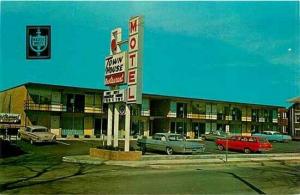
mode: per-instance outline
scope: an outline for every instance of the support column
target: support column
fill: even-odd
[[[113,104],[109,104],[108,107],[108,117],[107,124],[108,122],[107,127],[107,146],[111,146],[112,144],[112,130],[113,114]]]
[[[113,145],[114,147],[118,147],[118,139],[119,135],[118,137],[119,127],[119,104],[115,104],[114,113],[114,138]]]
[[[130,116],[131,118],[130,113],[130,105],[127,104],[126,106],[125,117],[125,150],[123,151],[128,152],[130,149]]]

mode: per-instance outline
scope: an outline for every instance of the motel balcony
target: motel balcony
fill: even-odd
[[[141,116],[150,116],[150,110],[142,110],[141,112]]]
[[[206,114],[204,113],[205,114],[200,114],[196,113],[198,114],[192,113],[188,113],[187,116],[187,118],[192,119],[206,119]]]
[[[60,103],[50,102],[52,103],[37,103],[31,100],[25,100],[24,105],[24,110],[30,111],[28,110],[35,111],[52,111],[65,112],[67,110],[66,105],[64,105]]]
[[[89,113],[98,114],[102,114],[104,113],[101,105],[98,105],[95,104],[91,105],[85,105],[84,109],[84,113]]]
[[[74,112],[80,112],[96,114],[103,114],[103,110],[101,105],[86,105],[81,109],[76,108],[76,106],[74,110],[72,107],[68,107],[68,106],[61,103],[56,102],[42,103],[37,103],[31,100],[25,100],[24,105],[24,110],[29,111],[44,111],[63,112]]]
[[[152,111],[148,114],[150,114],[150,116],[155,117],[165,117],[168,115],[166,113],[158,110],[154,110],[156,111]]]

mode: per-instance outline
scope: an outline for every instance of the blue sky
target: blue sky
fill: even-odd
[[[131,16],[143,15],[145,21],[143,83],[143,92],[148,93],[221,100],[262,104],[267,104],[288,106],[287,99],[300,95],[300,37],[299,2],[125,2],[5,2],[1,1],[1,52],[0,75],[0,91],[27,82],[36,82],[52,84],[105,89],[104,82],[104,59],[109,53],[110,31],[116,27],[122,27],[124,40],[128,35],[128,21]],[[26,36],[26,25],[51,25],[52,31],[52,55],[50,60],[26,60],[25,40]]]

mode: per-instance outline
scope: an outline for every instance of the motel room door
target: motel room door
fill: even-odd
[[[50,127],[51,133],[53,133],[58,136],[60,136],[61,132],[60,131],[60,116],[51,116],[51,122],[50,126],[52,127]]]
[[[106,136],[107,132],[107,119],[105,118],[95,118],[95,122],[94,127],[95,127],[94,131],[94,135],[98,137],[99,136],[102,134],[105,134]]]

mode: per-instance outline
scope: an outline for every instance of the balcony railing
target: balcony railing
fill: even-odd
[[[187,113],[187,118],[194,119],[206,119],[206,114],[199,114],[189,113],[188,115]]]
[[[176,118],[177,114],[178,113],[172,112],[170,111],[167,115],[167,117],[174,118]]]
[[[252,120],[251,121],[251,116],[242,116],[242,118],[241,118],[243,122],[251,122]]]
[[[67,106],[61,103],[52,102],[50,103],[45,104],[41,103],[37,103],[33,101],[29,100],[25,100],[24,105],[24,109],[27,110],[46,111],[63,112],[67,112]],[[84,113],[103,113],[103,111],[101,105],[85,105],[84,109]],[[69,111],[72,110],[74,109],[69,109]],[[75,111],[76,113],[76,108]]]
[[[161,117],[165,117],[166,115],[167,114],[161,111],[155,110],[153,111],[152,112],[151,110],[150,115],[156,117],[157,116]]]
[[[84,110],[85,113],[103,113],[103,111],[101,105],[85,105]]]
[[[150,116],[150,110],[142,110],[141,112],[141,116]]]
[[[62,104],[58,103],[53,103],[53,102],[49,104],[37,103],[34,102],[30,100],[25,100],[24,107],[25,110],[29,110],[46,111],[57,111],[61,112],[66,111],[66,106]]]

